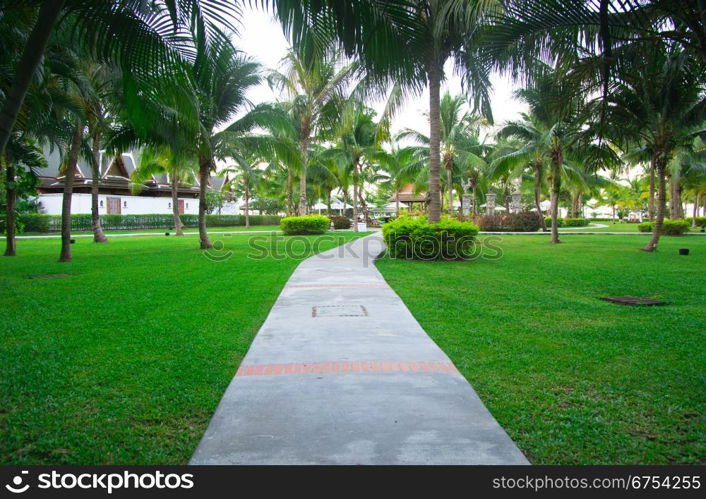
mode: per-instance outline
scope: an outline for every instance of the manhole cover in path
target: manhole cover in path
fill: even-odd
[[[312,317],[360,317],[367,316],[367,310],[361,305],[331,305],[327,306],[316,306],[312,307]]]
[[[609,297],[602,297],[601,300],[602,300],[623,305],[638,306],[650,306],[663,305],[667,303],[666,301],[650,298],[639,297],[631,296],[611,296]]]
[[[62,273],[52,273],[54,274],[32,275],[27,276],[28,279],[46,279],[57,278],[70,277],[71,275],[72,274]]]

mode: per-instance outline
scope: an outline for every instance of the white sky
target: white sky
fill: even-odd
[[[269,14],[257,10],[247,9],[244,14],[239,36],[234,39],[235,45],[267,68],[278,68],[280,61],[287,51],[288,43],[278,22],[271,18]],[[508,79],[495,75],[492,80],[493,84],[492,107],[496,126],[508,120],[518,119],[521,112],[527,111],[524,104],[513,99],[512,94],[514,87]],[[393,119],[392,128],[393,134],[403,128],[412,128],[428,135],[428,121],[424,113],[428,108],[428,90],[421,95],[409,99]],[[276,100],[266,82],[248,92],[248,98],[255,104]],[[447,63],[446,73],[447,79],[441,93],[448,89],[452,94],[461,94],[461,80],[452,74],[452,66]],[[368,103],[379,112],[383,103]]]

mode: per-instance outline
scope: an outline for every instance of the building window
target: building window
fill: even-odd
[[[100,207],[103,208],[104,204],[103,200],[100,200]]]
[[[168,203],[168,208],[171,208],[172,206],[171,202]]]
[[[186,208],[188,209],[189,208],[189,204],[187,202],[186,204]]]
[[[123,203],[123,207],[127,207],[127,203],[125,200]]]

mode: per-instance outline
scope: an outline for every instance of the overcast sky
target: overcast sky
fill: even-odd
[[[284,35],[278,22],[262,11],[248,9],[245,12],[240,36],[233,39],[236,45],[267,68],[277,68],[288,47],[288,42]],[[493,80],[492,106],[495,123],[500,124],[505,121],[519,118],[519,114],[527,109],[524,104],[513,99],[512,94],[514,88],[509,80],[496,76]],[[393,120],[393,132],[406,128],[411,128],[428,134],[428,121],[424,113],[428,108],[428,90],[421,95],[409,99]],[[275,96],[266,83],[264,83],[248,92],[248,98],[255,104],[275,100]],[[442,93],[447,89],[453,94],[461,93],[460,79],[452,74],[452,68],[447,63],[446,74],[447,78]],[[382,103],[370,103],[372,107],[380,112]]]

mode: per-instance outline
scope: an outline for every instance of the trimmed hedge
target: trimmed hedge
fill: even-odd
[[[551,217],[545,217],[545,223],[547,227],[551,227],[552,225],[552,221]],[[564,219],[560,218],[558,218],[557,221],[557,226],[559,227],[563,227],[564,223]]]
[[[690,224],[687,220],[681,219],[665,219],[662,224],[661,233],[662,235],[671,236],[678,236],[683,235],[689,232]],[[655,222],[648,222],[650,221],[638,224],[638,231],[645,233],[654,231]]]
[[[479,231],[478,225],[468,222],[462,222],[454,219],[443,217],[439,223],[429,223],[426,219],[418,218],[401,217],[396,220],[383,225],[382,230],[384,239],[387,246],[387,254],[394,258],[426,260],[467,260],[473,257],[475,246],[475,238]]]
[[[697,216],[695,225],[698,227],[702,228],[706,228],[706,216]],[[689,217],[685,219],[691,224],[693,220],[693,217]]]
[[[563,221],[565,227],[587,227],[590,223],[589,219],[585,218],[564,218]]]
[[[535,212],[528,212],[487,215],[481,215],[474,218],[474,222],[480,227],[480,230],[490,232],[502,231],[517,232],[535,232],[539,230],[541,226],[541,217]]]
[[[330,216],[329,218],[331,222],[334,226],[334,229],[351,229],[351,220],[344,216]]]
[[[114,215],[100,215],[102,229],[107,230],[160,229],[173,228],[173,216],[168,214]],[[23,224],[25,232],[36,232],[43,233],[61,231],[61,215],[33,214],[17,214],[18,225]],[[211,227],[245,226],[245,217],[241,215],[206,215],[206,226]],[[72,214],[72,231],[91,231],[92,227],[90,214]],[[250,225],[278,225],[282,217],[267,215],[250,215]],[[198,215],[185,214],[180,216],[184,227],[198,227]],[[5,222],[5,216],[0,214],[0,228],[4,232]]]
[[[321,215],[310,215],[308,216],[298,216],[281,218],[280,227],[285,235],[306,235],[323,234],[330,228],[330,221],[328,217]]]
[[[596,221],[599,219],[575,218],[558,218],[557,223],[557,227],[585,227],[590,225],[591,221]],[[552,224],[551,217],[545,217],[545,224],[550,228]]]

